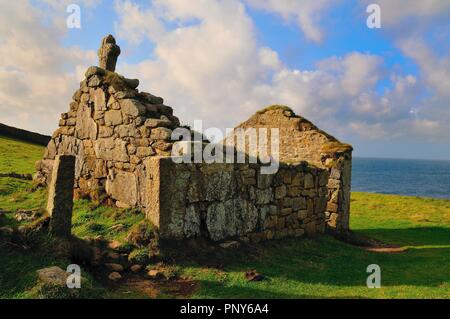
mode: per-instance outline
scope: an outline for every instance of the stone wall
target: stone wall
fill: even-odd
[[[145,169],[144,160],[152,156],[170,156],[172,147],[171,136],[172,130],[180,125],[178,118],[174,116],[172,108],[163,104],[163,99],[148,93],[137,91],[139,81],[127,79],[113,72],[97,67],[90,67],[86,73],[86,79],[81,82],[80,87],[75,93],[68,112],[61,115],[59,127],[54,133],[46,149],[44,158],[36,164],[37,172],[34,177],[35,182],[44,185],[49,184],[51,176],[52,166],[56,155],[76,155],[75,188],[75,198],[88,197],[95,200],[109,199],[119,207],[143,207],[145,192]]]
[[[328,194],[327,217],[329,229],[344,231],[349,229],[351,174],[352,146],[342,143],[332,136],[318,128],[308,120],[295,114],[289,107],[275,105],[260,111],[235,128],[235,132],[239,129],[245,130],[251,128],[279,128],[279,162],[284,163],[295,163],[301,161],[305,161],[329,171],[330,177],[328,184]],[[233,134],[225,139],[225,144],[233,143]],[[238,151],[245,152],[248,145],[237,146]]]
[[[160,236],[167,239],[179,239],[197,237],[205,237],[217,241],[232,238],[238,238],[255,242],[286,237],[298,237],[324,231],[326,215],[328,171],[312,166],[305,162],[294,165],[282,165],[277,173],[272,175],[261,175],[259,164],[177,164],[171,158],[153,157],[145,162],[147,172],[151,172],[148,177],[146,190],[149,203],[146,210],[147,218],[159,228]]]

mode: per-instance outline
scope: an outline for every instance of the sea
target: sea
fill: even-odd
[[[424,160],[394,159],[360,158],[353,158],[352,181],[352,191],[377,193],[386,194],[393,194],[435,198],[443,198],[450,199],[450,161]]]

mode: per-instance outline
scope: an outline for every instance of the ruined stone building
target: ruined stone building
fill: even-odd
[[[36,164],[35,182],[44,185],[49,184],[54,159],[58,155],[76,155],[74,198],[88,198],[122,208],[135,207],[140,208],[158,229],[162,238],[179,239],[203,236],[218,241],[229,238],[238,238],[256,241],[322,232],[327,228],[342,231],[348,230],[350,209],[351,147],[338,141],[286,107],[272,107],[259,112],[237,128],[263,127],[280,129],[280,169],[273,175],[261,174],[261,163],[226,164],[222,163],[175,163],[170,156],[174,143],[171,139],[172,131],[180,126],[180,121],[173,113],[173,109],[165,105],[162,98],[138,90],[139,80],[125,78],[114,72],[120,49],[111,35],[103,40],[99,53],[100,67],[90,67],[73,98],[68,112],[61,115],[59,125],[47,147],[43,159]]]

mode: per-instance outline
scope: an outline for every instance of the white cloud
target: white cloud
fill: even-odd
[[[165,33],[164,27],[158,18],[155,12],[155,7],[148,8],[150,9],[143,8],[129,1],[114,1],[114,7],[121,24],[116,24],[117,35],[120,37],[125,38],[132,44],[139,44],[145,39],[149,38],[153,40],[159,40]]]
[[[155,43],[153,58],[135,65],[127,64],[121,65],[127,75],[139,77],[142,81],[141,88],[151,88],[155,94],[164,96],[167,102],[175,107],[177,115],[192,125],[193,119],[202,119],[207,127],[233,127],[261,107],[272,104],[283,104],[291,106],[299,114],[309,118],[325,129],[342,137],[355,135],[377,137],[409,135],[428,137],[436,127],[441,127],[442,119],[433,119],[422,111],[424,101],[419,100],[424,82],[415,76],[398,74],[387,70],[380,56],[357,52],[350,52],[341,57],[332,57],[319,61],[315,70],[301,70],[291,69],[284,65],[276,52],[269,48],[259,46],[252,21],[241,2],[237,0],[225,1],[202,1],[190,2],[188,6],[184,0],[155,1],[154,6],[141,11],[133,2],[127,1],[126,5],[131,15],[121,14],[117,26],[119,31],[130,30],[138,27],[148,12],[158,13],[158,26],[172,25],[161,30],[158,36],[149,31],[140,35],[140,42],[149,39]],[[381,92],[377,86],[380,80],[390,80],[392,87]],[[411,109],[418,110],[413,117]],[[134,27],[132,21],[138,21]]]
[[[426,82],[433,89],[440,95],[446,96],[450,97],[450,51],[445,54],[441,57],[434,53],[420,36],[411,36],[397,41],[400,48],[406,56],[410,57],[418,64]]]
[[[67,111],[70,99],[78,80],[72,71],[76,68],[84,68],[95,61],[95,52],[85,52],[76,47],[64,48],[61,44],[65,29],[59,27],[59,23],[47,24],[43,21],[54,21],[51,11],[44,11],[33,5],[28,1],[9,1],[2,4],[2,9],[0,13],[0,54],[1,58],[0,63],[0,122],[49,134],[55,127],[60,113]]]
[[[338,1],[331,2],[326,0],[301,0],[303,1],[295,0],[245,0],[249,5],[255,8],[264,10],[275,13],[281,16],[285,21],[289,22],[293,21],[297,23],[300,28],[305,34],[306,38],[314,42],[321,42],[324,37],[324,31],[319,27],[321,20],[321,15],[327,10],[338,3]]]
[[[410,29],[416,24],[428,23],[439,17],[445,17],[448,19],[450,11],[450,2],[446,0],[410,0],[406,1],[392,0],[377,0],[376,3],[381,6],[382,22],[389,27],[397,25],[398,26],[405,22],[406,19],[410,20],[406,29]],[[372,0],[360,0],[363,4],[367,5],[375,2]]]
[[[349,52],[339,57],[331,57],[320,61],[314,69],[308,70],[293,69],[286,66],[275,51],[259,44],[254,23],[246,11],[244,1],[259,8],[276,12],[288,20],[295,19],[310,40],[320,41],[325,34],[319,27],[318,20],[327,8],[325,1],[270,1],[258,2],[251,0],[156,0],[143,6],[131,1],[116,1],[114,6],[118,17],[116,27],[119,38],[134,46],[149,40],[156,46],[147,59],[135,64],[119,63],[118,71],[141,80],[140,88],[165,97],[168,104],[174,106],[176,115],[191,124],[196,119],[203,119],[206,127],[233,127],[260,108],[274,103],[289,105],[299,114],[309,118],[323,128],[340,137],[359,136],[379,138],[408,136],[427,139],[440,138],[450,130],[447,123],[450,118],[449,98],[450,86],[449,56],[436,54],[421,37],[408,33],[408,37],[396,35],[395,40],[402,52],[416,61],[421,71],[420,76],[398,73],[387,70],[382,57],[362,52]],[[86,52],[77,48],[64,48],[61,43],[66,30],[51,11],[42,10],[27,1],[4,4],[0,13],[0,87],[1,122],[49,133],[55,128],[59,113],[66,111],[72,94],[87,66],[96,60],[95,52]],[[389,80],[392,86],[382,91],[377,87],[381,80]],[[438,93],[423,97],[428,88]],[[309,17],[301,20],[301,14]]]

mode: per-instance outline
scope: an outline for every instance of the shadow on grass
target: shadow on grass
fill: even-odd
[[[263,298],[316,298],[308,295],[307,290],[316,285],[318,287],[329,286],[328,291],[332,293],[333,289],[341,290],[336,297],[349,298],[358,298],[358,296],[345,296],[345,289],[354,289],[356,295],[360,293],[367,297],[366,281],[368,276],[367,267],[372,264],[381,266],[382,287],[404,286],[399,291],[407,286],[416,286],[415,290],[420,291],[426,288],[434,288],[445,297],[444,287],[450,284],[450,247],[444,247],[450,245],[450,231],[446,228],[429,228],[395,229],[373,229],[360,232],[366,235],[373,235],[383,240],[390,239],[405,243],[409,242],[413,246],[418,246],[418,250],[413,248],[401,253],[376,253],[341,242],[329,236],[319,236],[313,239],[292,239],[281,241],[266,242],[258,246],[257,253],[251,254],[237,250],[223,260],[223,271],[229,275],[225,285],[211,278],[203,282],[201,295],[214,297]],[[243,275],[247,269],[255,269],[269,279],[270,285],[258,285],[256,291],[248,287]],[[394,244],[387,240],[386,244]],[[271,284],[277,289],[271,289]]]
[[[207,280],[197,280],[205,292],[200,298],[237,299],[365,299],[365,296],[345,295],[337,297],[320,296],[313,296],[305,294],[295,293],[284,293],[277,291],[264,290],[260,288],[256,287],[230,286],[224,286],[219,284],[215,281]]]
[[[450,228],[438,227],[420,227],[416,228],[392,229],[383,228],[381,229],[359,229],[354,232],[358,234],[361,234],[381,240],[391,244],[406,246],[450,246]]]

